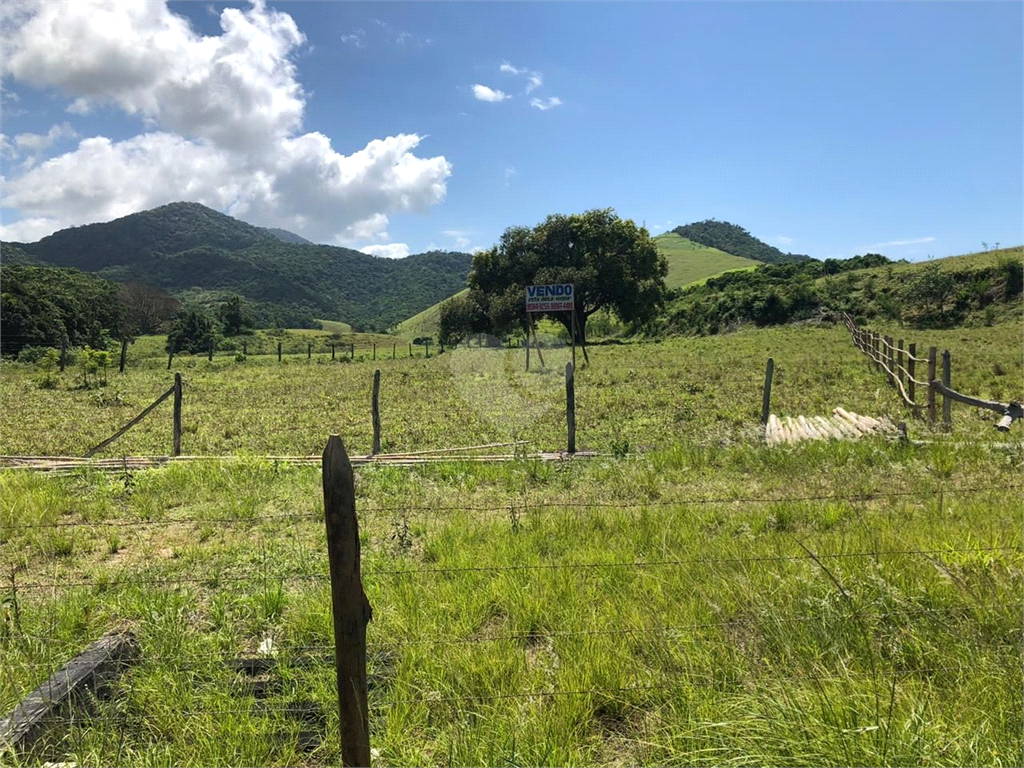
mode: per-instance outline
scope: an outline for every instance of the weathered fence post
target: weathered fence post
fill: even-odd
[[[282,344],[279,340],[277,347],[277,351],[278,361],[281,362],[282,358]]]
[[[182,413],[182,379],[180,373],[175,373],[174,386],[173,409],[173,455],[178,457],[181,453]]]
[[[327,443],[322,458],[324,505],[331,590],[340,722],[339,723],[342,766],[370,767],[370,747],[367,696],[366,650],[366,628],[372,617],[372,610],[362,586],[360,568],[360,546],[356,510],[353,472],[343,443],[337,435],[331,435]]]
[[[882,358],[886,363],[886,367],[891,372],[887,374],[890,385],[895,386],[895,378],[894,363],[895,355],[893,349],[893,340],[891,336],[885,336],[884,341],[886,346],[886,350],[883,354]]]
[[[409,345],[409,358],[412,358],[413,354],[412,346],[412,342],[410,340]]]
[[[568,446],[568,453],[573,455],[576,451],[576,427],[575,408],[574,385],[574,368],[572,362],[567,362],[565,372],[567,412]]]
[[[942,382],[946,388],[951,388],[951,356],[949,350],[944,350],[942,354]],[[952,399],[943,394],[943,423],[946,430],[951,429],[951,405]]]
[[[121,345],[121,349],[119,365],[119,373],[123,373],[125,372],[128,343],[127,339],[123,339]]]
[[[878,332],[871,332],[872,358],[875,364],[876,371],[881,371],[880,356],[880,342]]]
[[[242,349],[243,356],[247,356],[247,341],[243,341],[243,351]]]
[[[311,360],[311,355],[312,345],[313,344],[309,343],[307,345],[307,360]]]
[[[381,444],[380,435],[381,429],[379,407],[379,397],[380,381],[381,371],[377,369],[374,374],[372,394],[372,415],[373,433],[372,454],[375,455],[379,454],[381,450]]]
[[[526,371],[529,372],[530,368],[530,338],[528,332],[525,339],[526,357]]]
[[[902,370],[904,363],[904,339],[899,339],[897,343],[897,357],[896,364],[894,371],[901,385],[904,383],[904,375]]]
[[[770,413],[770,403],[774,364],[773,358],[769,358],[767,362],[763,390],[761,421],[762,425],[767,425]]]
[[[175,340],[173,336],[169,343],[169,354],[168,359],[167,370],[171,370],[172,364],[175,348]]]
[[[66,331],[62,331],[61,345],[60,349],[59,366],[60,372],[64,372],[66,366],[68,339]]]
[[[332,360],[336,360],[336,349],[335,344],[331,343],[331,348]]]
[[[373,360],[376,361],[377,357],[377,345],[375,341],[373,344]]]
[[[929,348],[928,359],[928,374],[927,379],[929,383],[927,401],[927,406],[928,420],[929,424],[934,424],[936,420],[936,405],[935,390],[931,383],[935,380],[936,376],[937,354],[937,348],[933,346]]]
[[[353,343],[351,344],[350,345],[350,359],[354,360],[354,343]]]
[[[212,362],[214,353],[214,342],[211,338],[209,345],[208,354],[208,361]]]
[[[428,338],[425,342],[425,357],[429,359],[429,351],[430,341]]]
[[[396,359],[397,342],[393,342],[393,360]]]
[[[915,398],[916,388],[914,376],[915,376],[916,360],[916,343],[911,342],[908,347],[907,369],[908,385],[908,396],[911,400],[916,402]]]

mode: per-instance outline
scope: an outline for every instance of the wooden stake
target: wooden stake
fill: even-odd
[[[934,424],[936,420],[936,403],[935,390],[931,383],[936,379],[937,367],[937,348],[933,346],[929,348],[928,359],[928,378],[929,386],[927,400],[927,411],[929,424]]]
[[[121,351],[119,365],[119,373],[124,373],[125,371],[128,345],[128,341],[124,339],[121,344]]]
[[[380,436],[381,430],[379,408],[379,399],[380,379],[381,373],[379,369],[374,372],[372,395],[372,416],[373,432],[372,455],[376,455],[380,453],[381,449],[381,443]]]
[[[172,364],[175,348],[175,339],[173,336],[170,340],[169,349],[169,354],[168,359],[167,370],[171,370]]]
[[[214,342],[211,338],[209,345],[208,356],[208,361],[212,362],[214,353]]]
[[[947,389],[951,387],[951,358],[949,350],[944,350],[942,354],[942,383]],[[951,398],[943,394],[943,423],[946,430],[951,430]]]
[[[571,313],[571,331],[572,353],[572,362],[574,369],[576,365],[576,313],[574,308]]]
[[[914,381],[916,361],[916,343],[909,343],[907,365],[908,377],[908,396],[912,401],[916,401],[916,385]],[[914,412],[919,415],[919,411]]]
[[[900,339],[897,343],[897,357],[895,366],[893,369],[900,384],[904,384],[904,375],[901,369],[902,369],[904,361],[904,340]]]
[[[373,344],[373,360],[376,361],[377,357],[377,345],[375,341]]]
[[[60,372],[64,372],[66,366],[68,339],[66,331],[62,331],[61,346],[60,350],[59,367]],[[168,368],[171,366],[169,361]]]
[[[175,373],[173,411],[173,455],[177,456],[181,455],[182,413],[182,381],[180,373]]]
[[[893,371],[894,366],[893,365],[894,358],[892,337],[885,335],[884,340],[885,348],[883,352],[882,358],[885,362],[889,371]],[[889,383],[895,386],[895,376],[890,372],[887,376]]]
[[[353,342],[350,346],[350,359],[354,359],[354,344]]]
[[[282,358],[282,344],[279,340],[277,347],[277,351],[278,361],[281,362]]]
[[[243,341],[243,356],[247,356],[247,341]]]
[[[335,344],[332,343],[331,347],[332,359],[333,360],[337,359],[336,358],[336,348]]]
[[[393,360],[396,359],[396,355],[397,343],[393,341]]]
[[[568,446],[568,454],[575,454],[576,450],[576,427],[575,408],[574,385],[574,367],[571,362],[567,362],[565,372],[567,412]]]
[[[353,471],[341,439],[333,434],[327,442],[322,459],[325,519],[330,575],[340,722],[339,722],[342,765],[348,767],[370,767],[370,751],[366,662],[366,628],[372,617],[372,610],[362,587],[360,569],[360,545],[356,513]]]
[[[761,421],[762,425],[767,425],[770,413],[770,404],[774,365],[774,358],[769,358],[767,362],[763,390],[762,406]]]
[[[311,359],[311,354],[312,344],[308,342],[307,347],[307,360]]]

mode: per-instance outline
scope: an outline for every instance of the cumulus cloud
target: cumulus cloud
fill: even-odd
[[[14,136],[14,143],[20,149],[36,152],[42,151],[61,139],[66,138],[76,138],[78,134],[67,121],[59,125],[53,125],[46,134],[22,133]]]
[[[491,102],[500,102],[511,97],[500,90],[496,90],[480,84],[474,84],[472,88],[475,98],[482,101]]]
[[[544,111],[551,109],[558,106],[562,105],[561,98],[554,96],[544,99],[534,97],[530,102],[531,106]]]
[[[532,73],[529,78],[525,91],[528,94],[542,85],[543,81],[541,73]]]
[[[246,9],[225,8],[220,14],[221,35],[201,36],[162,2],[110,3],[94,0],[64,3],[36,0],[6,10],[0,24],[3,75],[36,87],[69,94],[74,112],[110,105],[142,119],[147,131],[122,142],[96,136],[81,141],[76,150],[50,159],[6,183],[2,206],[16,209],[25,221],[50,221],[54,228],[107,219],[175,200],[195,200],[263,225],[285,227],[318,241],[335,240],[368,221],[387,222],[387,214],[425,210],[444,199],[451,167],[444,157],[421,158],[412,153],[422,139],[413,133],[377,139],[350,155],[339,154],[323,133],[301,133],[306,98],[290,55],[306,40],[289,15],[269,9],[259,0]]]
[[[402,258],[406,257],[410,254],[410,250],[407,244],[403,243],[394,243],[392,244],[380,244],[367,246],[359,250],[364,253],[375,256],[386,258]]]

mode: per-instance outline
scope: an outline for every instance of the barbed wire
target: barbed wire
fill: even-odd
[[[817,553],[813,556],[807,555],[770,556],[766,555],[714,558],[692,558],[637,561],[612,561],[465,566],[396,569],[380,568],[362,569],[362,576],[444,575],[458,573],[487,572],[521,572],[555,570],[593,570],[605,568],[635,568],[640,569],[695,564],[707,565],[724,564],[780,562],[822,559],[837,559],[878,558],[886,556],[904,556],[958,554],[1011,551],[1024,555],[1020,547],[992,546],[988,547],[861,551],[843,553]],[[327,572],[273,574],[261,570],[242,574],[211,574],[207,576],[151,579],[145,578],[107,581],[39,582],[0,585],[0,590],[64,590],[77,587],[95,587],[103,590],[144,585],[167,585],[200,584],[251,580],[267,583],[328,578]]]
[[[678,507],[720,504],[772,504],[818,502],[862,502],[921,496],[958,496],[1003,491],[1021,491],[1023,485],[1016,485],[901,491],[869,492],[849,495],[812,495],[792,497],[721,497],[666,500],[626,500],[614,502],[563,501],[555,502],[535,502],[519,497],[511,498],[503,504],[482,506],[470,505],[449,506],[439,505],[377,505],[360,508],[357,501],[357,513],[364,515],[383,513],[389,514],[412,513],[507,512],[513,507],[520,512],[542,509],[626,509]],[[306,519],[323,521],[321,513],[300,512],[279,514],[173,518],[153,520],[71,521],[47,523],[3,523],[3,530],[39,529],[75,527],[137,527],[194,523],[258,522],[268,520]]]

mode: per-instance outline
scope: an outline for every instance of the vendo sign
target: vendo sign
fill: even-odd
[[[543,312],[572,311],[574,307],[574,286],[570,284],[556,284],[552,285],[544,285],[526,286],[526,312]]]

